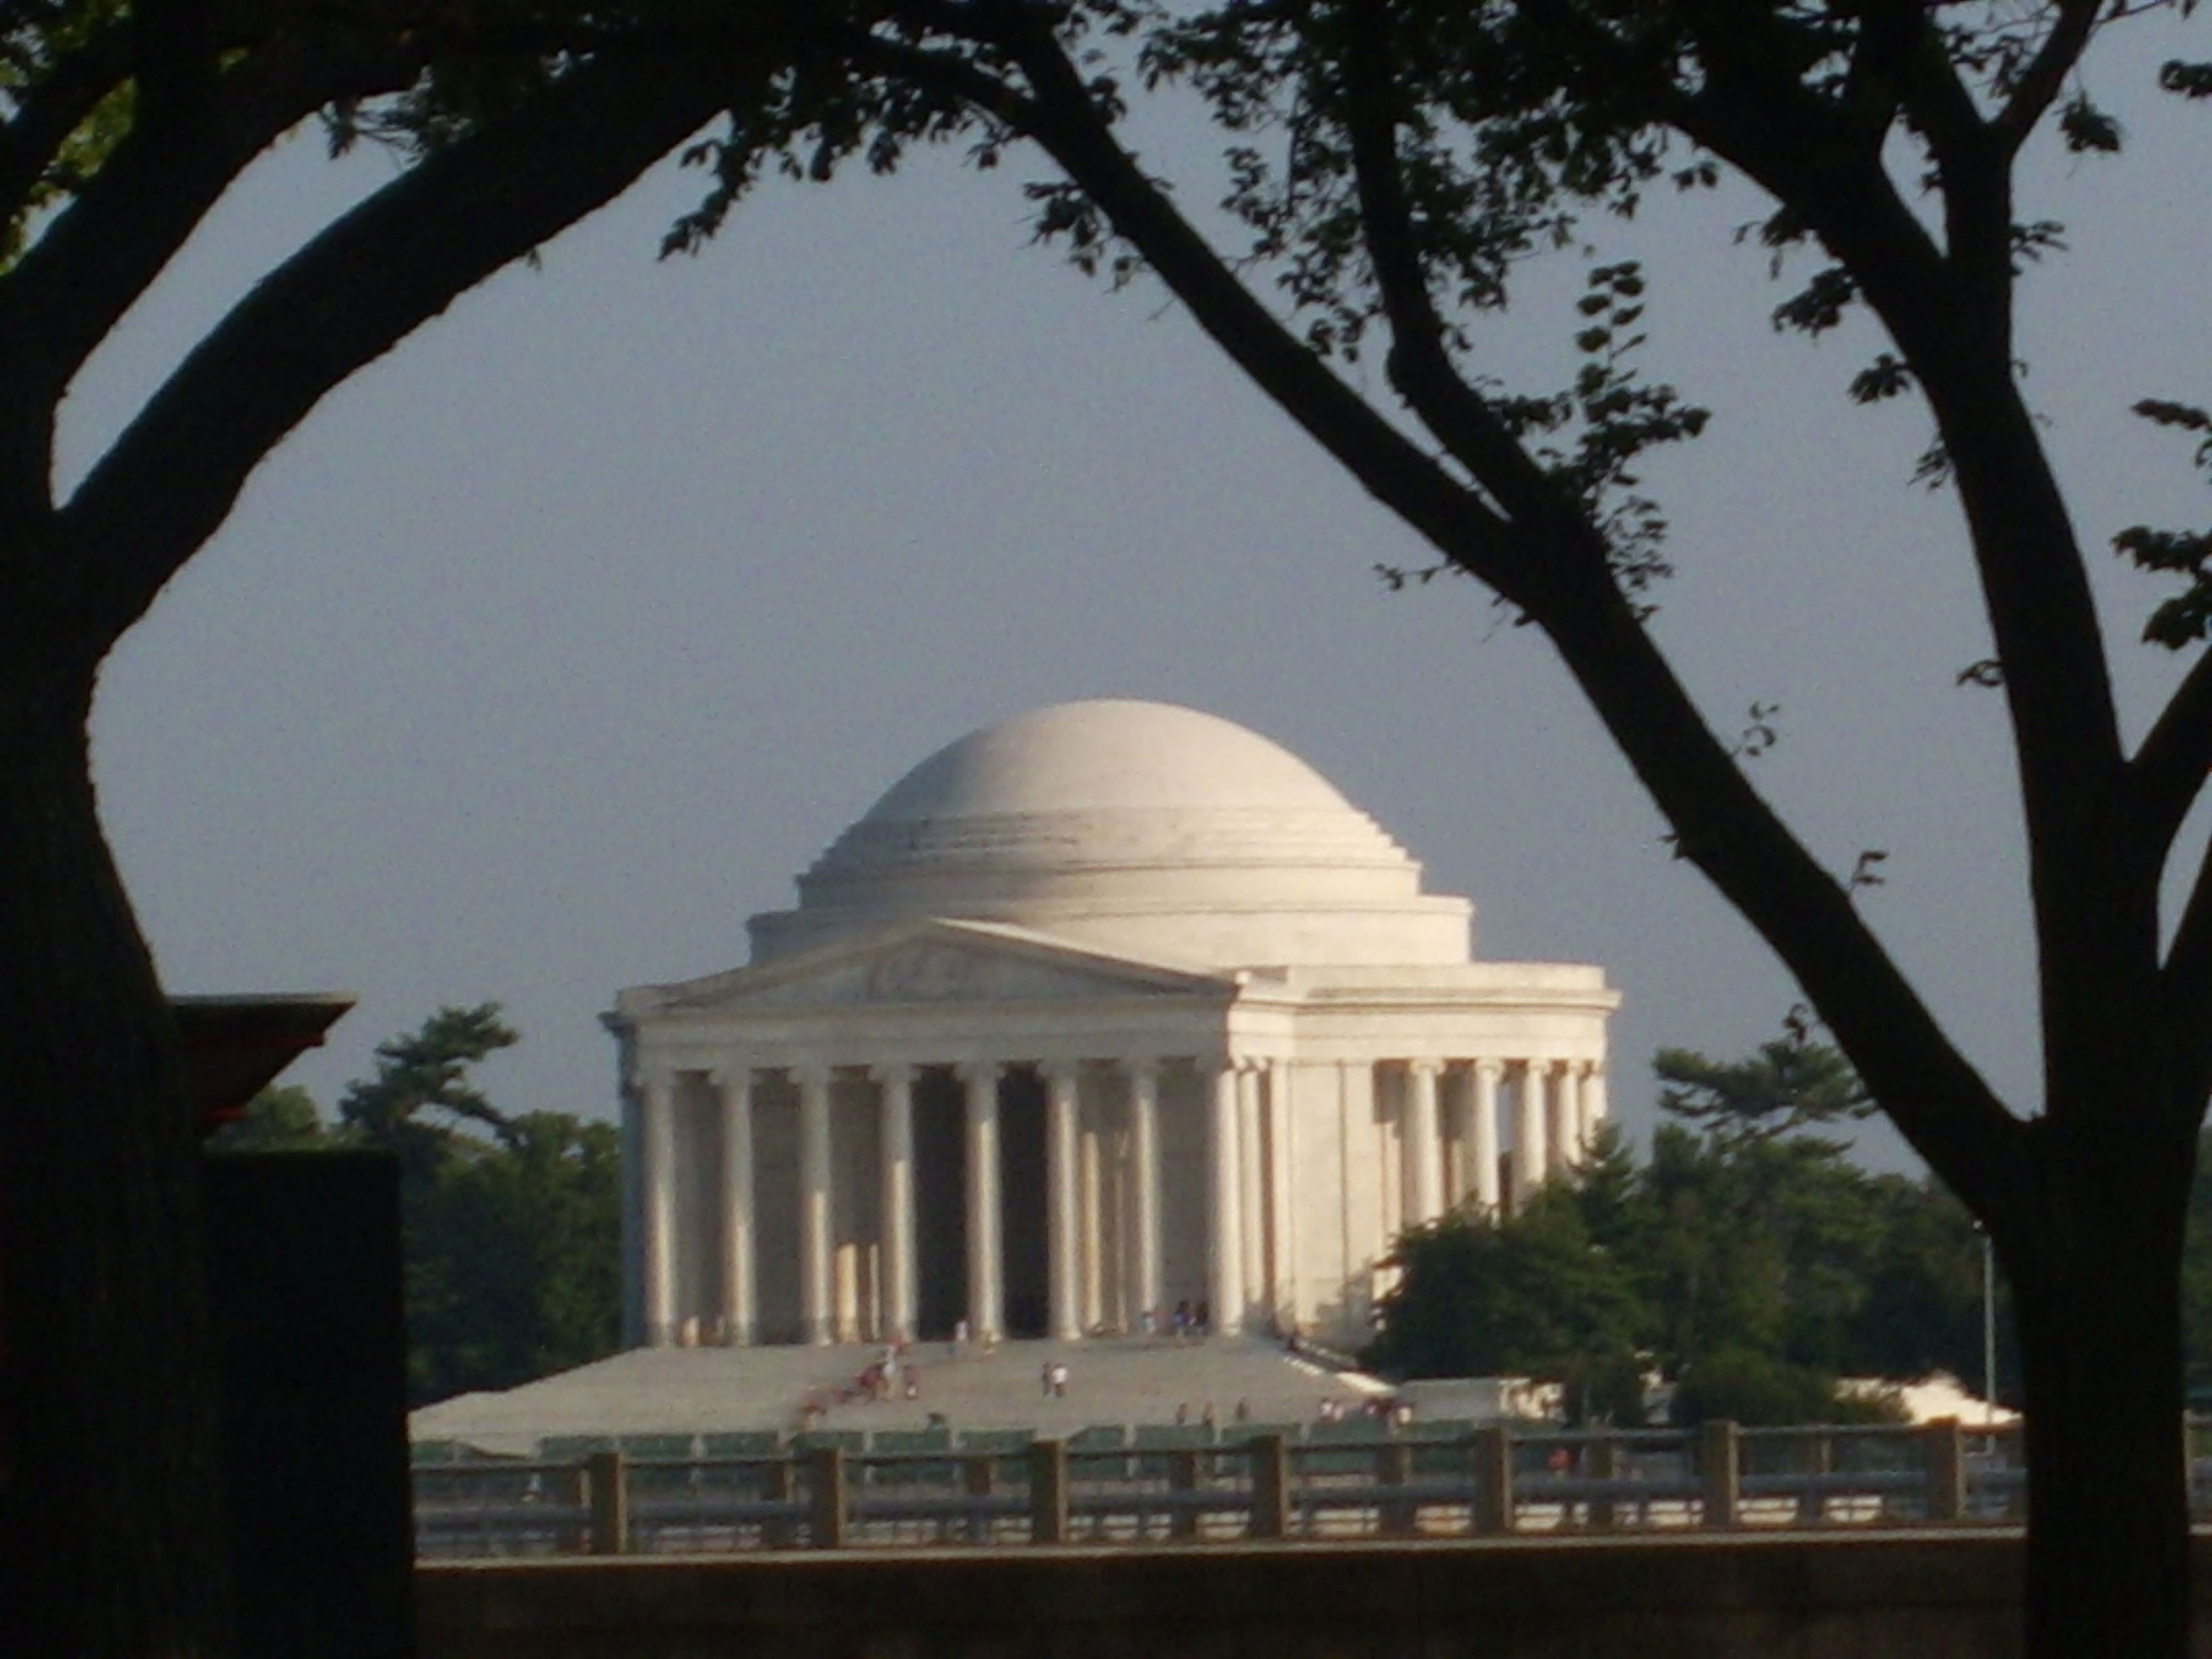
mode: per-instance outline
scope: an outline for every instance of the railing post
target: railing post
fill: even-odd
[[[1512,1454],[1510,1431],[1504,1425],[1492,1425],[1475,1431],[1473,1445],[1474,1488],[1472,1506],[1473,1531],[1478,1534],[1493,1534],[1514,1531],[1514,1506]]]
[[[1280,1433],[1255,1436],[1246,1445],[1249,1462],[1251,1510],[1250,1536],[1255,1539],[1282,1540],[1289,1532],[1288,1458],[1285,1439]]]
[[[2198,1424],[2194,1413],[2185,1410],[2183,1419],[2183,1470],[2185,1502],[2193,1523],[2199,1506],[2197,1473],[2197,1445],[2198,1436]],[[1989,1461],[1993,1464],[1996,1461],[1993,1455]]]
[[[785,1451],[763,1466],[763,1496],[767,1501],[787,1504],[794,1496],[794,1452]],[[789,1547],[793,1540],[793,1528],[788,1518],[778,1517],[763,1523],[763,1541],[771,1547]]]
[[[1195,1493],[1199,1486],[1199,1451],[1191,1448],[1176,1448],[1168,1453],[1169,1489],[1173,1493],[1179,1495]],[[1195,1538],[1199,1534],[1199,1516],[1194,1507],[1179,1502],[1170,1511],[1170,1535],[1174,1538]]]
[[[605,1450],[588,1455],[582,1473],[588,1516],[588,1550],[594,1555],[627,1554],[629,1546],[629,1503],[623,1456],[619,1450]]]
[[[2026,1453],[2025,1425],[2017,1422],[2009,1427],[1992,1433],[1987,1439],[1991,1449],[1991,1463],[2010,1469],[2023,1468]],[[2024,1519],[2027,1512],[2027,1486],[2023,1480],[2008,1486],[2005,1498],[2007,1517],[2013,1519]],[[2000,1434],[2002,1437],[2002,1450],[1998,1449]]]
[[[835,1445],[811,1448],[806,1452],[810,1540],[815,1548],[838,1548],[846,1544],[847,1475],[842,1449]]]
[[[1824,1431],[1814,1431],[1805,1443],[1805,1472],[1809,1478],[1797,1501],[1797,1520],[1801,1525],[1815,1525],[1824,1521],[1826,1514],[1826,1493],[1820,1478],[1832,1472],[1834,1437]]]
[[[1961,1519],[1966,1512],[1966,1467],[1962,1427],[1957,1418],[1946,1418],[1929,1423],[1922,1431],[1927,1472],[1927,1516],[1930,1521],[1949,1522]]]
[[[1040,1544],[1060,1544],[1067,1541],[1069,1513],[1066,1442],[1055,1439],[1034,1440],[1027,1450],[1031,1542]]]
[[[1585,1444],[1586,1474],[1595,1480],[1611,1481],[1617,1477],[1620,1462],[1618,1441],[1608,1434]],[[1587,1506],[1588,1526],[1594,1530],[1610,1530],[1616,1521],[1615,1501],[1608,1495],[1592,1498]]]
[[[1405,1487],[1410,1480],[1412,1470],[1412,1448],[1403,1442],[1393,1441],[1377,1445],[1380,1484],[1386,1489],[1380,1508],[1382,1533],[1386,1536],[1407,1536],[1416,1530],[1416,1505],[1399,1496],[1392,1495],[1387,1489]]]
[[[994,1491],[996,1459],[989,1455],[972,1455],[962,1459],[963,1493],[969,1498],[989,1498]],[[993,1522],[988,1515],[979,1510],[969,1514],[967,1530],[970,1542],[986,1542],[991,1535]]]
[[[1737,1525],[1741,1489],[1740,1456],[1741,1441],[1738,1425],[1729,1419],[1711,1419],[1702,1425],[1699,1443],[1699,1470],[1702,1485],[1702,1525],[1709,1528],[1729,1528]]]

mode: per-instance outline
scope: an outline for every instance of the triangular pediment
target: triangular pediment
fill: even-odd
[[[658,1007],[671,1012],[962,1003],[1066,1002],[1137,997],[1221,997],[1234,993],[1234,977],[1183,966],[1118,956],[1029,930],[997,924],[931,921],[903,925],[757,966],[664,988]]]

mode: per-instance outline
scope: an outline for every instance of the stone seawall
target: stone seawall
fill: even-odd
[[[422,1659],[2007,1659],[2019,1649],[2021,1541],[2018,1532],[1966,1530],[1820,1538],[1793,1535],[1118,1548],[807,1553],[427,1565],[417,1570]],[[2195,1554],[2201,1606],[2212,1583],[2212,1540],[2199,1536]],[[2194,1652],[2212,1659],[2202,1620]]]

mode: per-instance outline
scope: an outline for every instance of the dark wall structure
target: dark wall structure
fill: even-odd
[[[2019,1532],[1965,1530],[1881,1536],[1682,1537],[1113,1549],[1036,1547],[1009,1552],[784,1553],[733,1558],[439,1565],[417,1571],[422,1659],[1589,1659],[1592,1655],[1654,1659],[2009,1659],[2021,1645],[2021,1544]],[[2197,1539],[2198,1607],[2212,1600],[2212,1539]],[[2202,1613],[2193,1652],[2212,1655]]]
[[[404,1659],[414,1652],[412,1528],[406,1431],[405,1342],[396,1164],[381,1152],[315,1152],[209,1157],[204,1160],[208,1266],[223,1392],[224,1465],[240,1659]]]

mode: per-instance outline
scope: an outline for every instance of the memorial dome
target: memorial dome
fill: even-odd
[[[1284,747],[1225,719],[1180,706],[1126,699],[1096,699],[1047,706],[981,729],[941,749],[907,773],[865,813],[860,823],[912,823],[1004,815],[1127,812],[1148,816],[1194,811],[1268,811],[1341,816],[1355,812],[1348,801],[1314,769]]]
[[[1098,699],[1048,706],[975,731],[929,757],[900,779],[799,878],[799,908],[753,918],[757,961],[907,918],[934,916],[1018,925],[1112,949],[1220,967],[1316,961],[1419,962],[1467,960],[1467,902],[1421,894],[1419,863],[1314,769],[1284,747],[1229,720],[1182,707],[1136,700]]]

